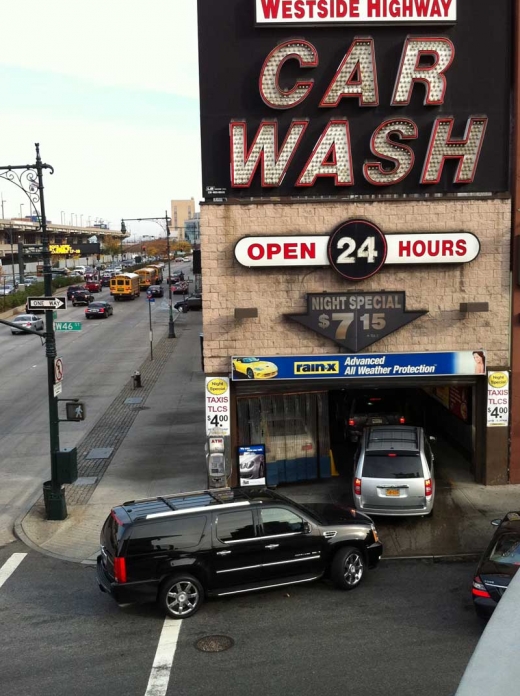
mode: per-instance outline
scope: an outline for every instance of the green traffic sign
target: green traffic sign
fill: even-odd
[[[60,322],[54,321],[54,331],[80,331],[82,328],[82,322]]]

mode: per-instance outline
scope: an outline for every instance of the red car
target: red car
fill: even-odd
[[[85,287],[89,292],[94,293],[100,293],[102,288],[101,283],[99,280],[90,279],[85,282]]]

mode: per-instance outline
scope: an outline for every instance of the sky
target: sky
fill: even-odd
[[[44,178],[46,215],[53,222],[93,223],[97,218],[109,222],[112,229],[120,229],[120,218],[153,217],[170,213],[170,200],[201,197],[196,0],[91,0],[87,3],[59,0],[2,0],[2,46],[0,52],[0,167],[35,162],[34,143],[39,141],[42,159],[54,167],[55,173]],[[17,217],[30,214],[27,200],[15,186],[0,179],[0,188],[5,218]],[[127,223],[132,235],[162,233],[155,223]]]

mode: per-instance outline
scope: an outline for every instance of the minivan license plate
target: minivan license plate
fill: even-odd
[[[386,491],[386,495],[389,496],[399,496],[399,490],[397,489],[387,489]]]

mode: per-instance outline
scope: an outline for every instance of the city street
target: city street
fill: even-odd
[[[418,561],[382,563],[355,592],[342,593],[324,582],[207,602],[195,616],[181,623],[176,652],[170,644],[162,656],[167,666],[155,671],[155,683],[165,684],[173,660],[167,691],[147,687],[165,621],[154,605],[119,607],[98,589],[94,567],[63,562],[35,553],[17,542],[0,549],[0,592],[2,675],[2,696],[90,696],[96,692],[116,696],[148,696],[165,693],[169,696],[278,695],[283,694],[381,696],[393,693],[403,696],[452,696],[482,630],[472,608],[470,593],[473,563],[430,564]],[[235,643],[228,651],[217,653],[200,652],[193,644],[201,638],[217,635],[229,636]],[[168,620],[166,632],[179,629]],[[17,565],[7,579],[5,567]]]
[[[0,324],[0,351],[2,358],[0,369],[0,412],[2,423],[0,434],[0,545],[13,539],[11,531],[14,521],[27,506],[50,473],[47,368],[45,349],[38,337],[26,335],[12,335],[9,327]],[[84,434],[90,430],[150,352],[148,303],[144,292],[135,301],[113,302],[114,314],[107,319],[86,320],[83,306],[73,307],[69,302],[68,309],[58,312],[58,321],[82,321],[82,330],[78,332],[56,332],[57,352],[64,362],[63,392],[59,398],[78,398],[86,405],[86,420],[80,423],[60,423],[60,443],[62,448],[75,446]],[[165,296],[152,303],[152,325],[155,331],[154,340],[158,341],[167,331],[168,316],[167,305],[168,286],[164,283]],[[109,289],[104,287],[102,293],[94,295],[95,299],[111,301]],[[175,264],[178,269],[188,273],[190,264]],[[64,419],[65,406],[61,404],[60,413]]]

